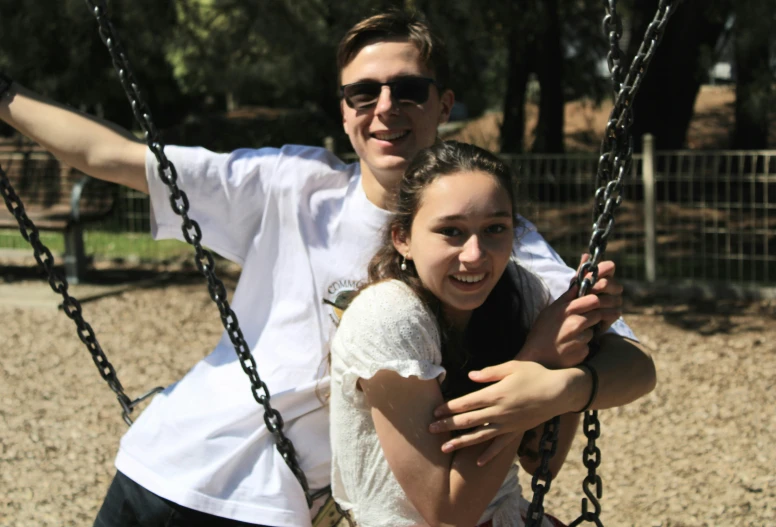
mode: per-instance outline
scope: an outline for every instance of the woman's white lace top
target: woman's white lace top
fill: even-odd
[[[424,380],[437,379],[440,383],[446,372],[441,365],[440,338],[434,317],[407,285],[399,281],[391,280],[372,285],[359,294],[345,312],[332,343],[331,407],[332,483],[333,496],[344,509],[350,510],[360,527],[406,527],[426,524],[421,515],[416,511],[391,471],[381,448],[368,406],[357,386],[358,379],[369,379],[382,369],[394,371],[405,377],[414,376]],[[496,527],[519,527],[528,504],[521,496],[516,465],[508,473],[499,491],[485,512],[479,523],[492,518]]]

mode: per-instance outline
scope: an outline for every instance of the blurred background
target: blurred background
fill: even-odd
[[[572,265],[590,238],[590,207],[600,141],[613,103],[607,65],[608,40],[602,29],[605,3],[598,0],[347,0],[115,0],[108,5],[155,121],[167,144],[200,145],[217,151],[295,143],[326,146],[346,158],[354,157],[340,123],[335,56],[336,44],[347,29],[363,17],[390,7],[408,7],[422,12],[448,43],[456,102],[452,121],[440,129],[441,136],[475,143],[505,156],[515,166],[524,200],[523,211]],[[771,30],[776,14],[776,0],[684,0],[673,16],[634,105],[634,164],[624,206],[610,250],[622,277],[643,281],[688,280],[735,282],[757,286],[776,282],[776,198],[773,111],[776,38]],[[22,84],[54,99],[132,129],[138,128],[92,17],[83,0],[0,1],[0,68]],[[85,253],[91,260],[168,261],[188,252],[181,243],[150,243],[147,200],[139,193],[90,185],[92,193],[112,194],[102,213],[83,220]],[[0,164],[12,177],[27,203],[70,201],[72,189],[80,177],[4,127],[0,127]],[[621,0],[616,6],[624,22],[620,44],[629,65],[657,8],[658,0]],[[28,249],[9,215],[0,224],[0,250]],[[66,251],[63,238],[54,226],[43,238],[58,254]],[[644,136],[653,136],[644,153]],[[645,158],[652,172],[644,175]]]

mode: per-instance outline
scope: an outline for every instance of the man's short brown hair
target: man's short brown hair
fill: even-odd
[[[433,32],[428,24],[416,13],[400,10],[390,10],[383,13],[371,16],[359,22],[348,31],[340,42],[337,53],[337,66],[339,76],[342,71],[365,46],[376,42],[397,39],[405,39],[417,47],[427,67],[432,70],[435,76],[435,80],[440,90],[449,87],[449,68],[447,50],[443,41]]]

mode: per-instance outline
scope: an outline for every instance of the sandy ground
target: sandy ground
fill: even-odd
[[[604,481],[603,523],[608,526],[776,526],[776,305],[766,302],[739,304],[719,301],[693,305],[664,302],[629,306],[627,320],[653,353],[659,372],[659,385],[652,394],[626,408],[601,412],[603,462],[599,472]],[[7,266],[0,274],[0,334],[3,343],[0,362],[0,526],[90,526],[113,474],[112,463],[120,436],[126,430],[114,397],[97,373],[70,320],[57,310],[53,292],[47,302],[38,281],[22,268],[10,271]],[[158,384],[167,384],[177,379],[215,344],[220,334],[220,321],[200,279],[178,275],[162,280],[153,279],[83,304],[85,313],[129,394],[138,394]],[[583,473],[580,460],[583,441],[581,436],[546,501],[547,509],[569,522],[578,515]],[[20,307],[12,298],[43,298]]]

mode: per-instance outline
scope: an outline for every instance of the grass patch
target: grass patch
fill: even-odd
[[[107,259],[131,259],[143,261],[163,261],[193,254],[193,249],[188,244],[175,240],[166,240],[154,241],[149,233],[134,233],[92,230],[87,229],[84,233],[84,239],[85,251],[88,256]],[[0,249],[12,249],[29,250],[32,255],[32,247],[23,238],[18,230],[8,229],[0,229]],[[53,254],[60,255],[64,253],[64,237],[61,233],[41,231],[40,238],[43,244],[49,248]]]

